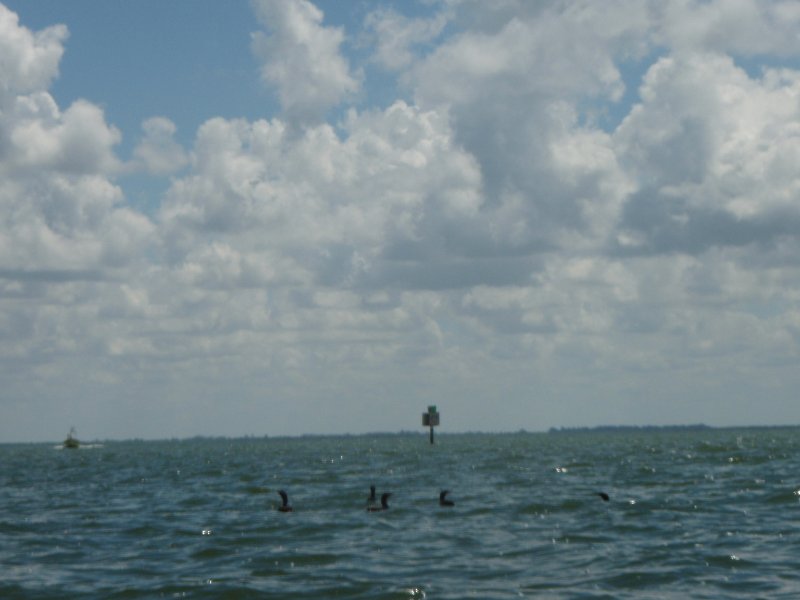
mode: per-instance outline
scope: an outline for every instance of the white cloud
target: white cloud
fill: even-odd
[[[269,84],[275,86],[282,106],[290,122],[298,123],[318,122],[330,108],[337,106],[341,101],[359,90],[359,79],[351,73],[346,59],[341,54],[340,47],[344,39],[344,32],[339,28],[322,26],[323,14],[316,6],[306,0],[287,2],[280,0],[259,0],[253,3],[259,19],[267,29],[268,33],[258,32],[253,34],[253,50],[262,63],[262,78]]]
[[[448,113],[456,141],[478,160],[484,182],[485,219],[491,219],[494,236],[501,246],[528,253],[563,246],[584,245],[583,236],[605,236],[630,185],[618,166],[610,137],[583,122],[582,104],[617,102],[625,90],[617,60],[640,55],[652,31],[646,4],[619,2],[597,7],[590,3],[459,3],[453,23],[467,23],[469,28],[446,39],[438,48],[406,70],[405,79],[421,106]]]
[[[162,212],[162,221],[178,254],[192,251],[191,246],[209,234],[252,252],[267,252],[284,257],[275,264],[291,270],[282,278],[315,280],[353,285],[374,278],[384,282],[383,261],[398,246],[419,244],[422,249],[429,245],[428,235],[449,221],[475,221],[480,207],[480,176],[471,157],[453,145],[447,122],[434,112],[426,113],[400,102],[381,112],[351,113],[344,125],[345,137],[341,140],[329,126],[308,127],[301,137],[290,136],[280,122],[210,120],[200,130],[194,151],[194,172],[174,182]]]
[[[767,242],[779,236],[792,235],[800,221],[800,177],[792,166],[800,157],[800,112],[796,106],[800,93],[800,72],[768,69],[757,79],[751,78],[728,57],[715,54],[695,54],[687,58],[663,58],[651,67],[641,89],[642,102],[636,105],[615,134],[616,145],[639,189],[627,206],[623,226],[641,234],[637,243],[651,251],[673,251],[702,252],[711,245],[733,246]]]
[[[36,97],[18,98],[15,108],[4,121],[8,124],[10,161],[13,166],[25,169],[49,169],[72,173],[114,172],[119,166],[112,149],[121,139],[119,131],[105,123],[102,111],[96,106],[81,100],[75,102],[62,115],[47,94],[41,93]]]
[[[374,60],[385,68],[392,70],[396,70],[410,66],[415,58],[414,53],[417,47],[428,44],[440,35],[447,22],[448,17],[444,12],[429,18],[409,18],[391,9],[379,9],[369,14],[364,25],[373,33],[377,40],[377,46]]]
[[[144,137],[134,150],[134,168],[140,167],[155,175],[164,175],[173,173],[184,167],[189,162],[184,149],[173,139],[177,128],[172,121],[163,117],[153,117],[143,122],[142,126]]]
[[[121,167],[113,149],[121,140],[120,131],[106,123],[103,110],[88,101],[78,99],[62,112],[47,88],[57,73],[67,29],[56,25],[36,34],[19,25],[17,16],[0,4],[0,164],[0,213],[0,266],[6,278],[24,280],[100,279],[105,269],[132,262],[151,238],[154,229],[147,219],[125,207],[123,191],[111,179]]]
[[[56,25],[36,33],[20,25],[17,15],[4,6],[0,4],[0,56],[4,57],[0,62],[0,103],[4,104],[11,95],[28,93],[46,88],[58,72],[58,67],[63,51],[63,43],[67,36],[67,28],[62,25]]]
[[[788,1],[753,0],[715,0],[708,2],[696,0],[680,0],[662,4],[659,8],[664,13],[663,32],[667,42],[675,52],[711,51],[739,55],[765,55],[792,56],[800,52],[800,37],[797,33],[800,26],[800,11],[796,2]]]

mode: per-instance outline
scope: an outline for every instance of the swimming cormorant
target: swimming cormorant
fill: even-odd
[[[446,497],[449,492],[448,490],[444,490],[440,492],[439,498],[439,502],[440,506],[450,507],[454,506],[454,502],[446,498]]]
[[[387,492],[382,494],[380,502],[380,506],[368,506],[367,509],[370,512],[380,511],[389,509],[388,503],[388,499],[392,494]]]
[[[282,499],[282,505],[278,507],[278,511],[283,512],[293,512],[293,508],[288,504],[288,497],[287,493],[283,490],[279,490],[278,493]]]

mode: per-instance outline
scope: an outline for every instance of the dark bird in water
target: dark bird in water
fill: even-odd
[[[608,494],[604,492],[596,492],[596,493],[602,500],[607,502],[608,500],[609,502],[610,498]]]
[[[370,495],[368,496],[367,503],[369,505],[373,505],[377,502],[376,493],[376,489],[374,485],[370,485]]]
[[[389,509],[388,499],[392,494],[387,492],[382,494],[380,502],[380,506],[368,506],[367,509],[370,512],[380,511]]]
[[[283,512],[293,512],[293,508],[288,504],[288,497],[287,493],[283,490],[279,490],[278,493],[282,499],[282,505],[278,507],[278,511]]]
[[[450,507],[454,506],[454,502],[446,498],[446,497],[449,492],[448,490],[444,490],[440,492],[439,498],[439,502],[440,506]]]

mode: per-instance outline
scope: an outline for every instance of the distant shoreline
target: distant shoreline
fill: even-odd
[[[574,433],[611,432],[621,432],[640,431],[644,432],[657,431],[692,431],[722,429],[733,429],[738,427],[715,427],[702,423],[697,424],[669,425],[605,425],[582,427],[551,427],[547,432],[551,434]],[[743,426],[747,428],[759,428],[786,427],[788,426]]]
[[[551,434],[591,433],[602,432],[653,432],[708,431],[721,431],[741,429],[772,430],[797,428],[798,424],[778,425],[746,425],[724,426],[713,426],[701,423],[699,424],[669,425],[607,425],[580,427],[551,427],[546,433]]]
[[[607,433],[645,433],[693,431],[727,431],[740,429],[759,430],[778,430],[799,428],[800,424],[770,425],[742,425],[716,426],[701,423],[677,425],[606,425],[575,427],[551,427],[546,430],[529,430],[524,428],[510,431],[481,431],[477,430],[459,431],[441,431],[440,436],[483,435],[517,435],[521,434],[540,435],[553,435]],[[355,433],[307,433],[291,435],[248,434],[233,436],[198,435],[183,437],[159,438],[113,438],[82,440],[81,444],[172,442],[212,441],[247,441],[263,439],[278,440],[296,440],[326,438],[408,437],[427,436],[427,431],[401,430],[396,432],[382,431]],[[61,447],[64,441],[46,440],[44,441],[0,441],[0,446],[15,445],[53,444]]]

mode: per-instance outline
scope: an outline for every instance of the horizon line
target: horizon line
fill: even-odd
[[[604,433],[644,431],[648,432],[692,430],[773,429],[788,429],[800,427],[800,424],[709,425],[705,423],[689,424],[647,425],[604,425],[582,426],[555,426],[544,429],[529,430],[523,427],[513,430],[476,430],[438,431],[436,436],[461,435],[517,435],[522,434],[543,435],[579,433]],[[216,435],[210,434],[200,434],[181,436],[148,438],[144,437],[77,439],[83,444],[138,442],[176,442],[204,439],[212,440],[285,439],[387,436],[428,436],[427,430],[421,431],[404,429],[395,431],[375,431],[356,433],[347,432],[329,433],[267,434]],[[24,441],[8,442],[0,441],[0,445],[62,444],[64,440],[44,440],[42,441]]]

